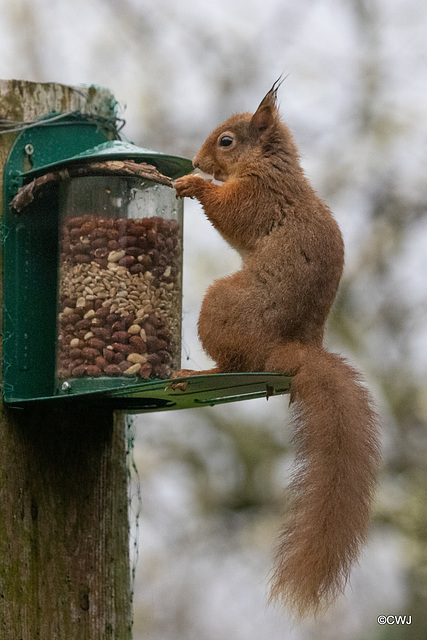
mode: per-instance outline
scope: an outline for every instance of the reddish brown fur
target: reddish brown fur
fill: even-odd
[[[204,298],[199,319],[199,334],[204,348],[217,363],[216,372],[264,371],[294,374],[291,398],[294,407],[297,464],[291,489],[292,499],[291,517],[287,519],[278,547],[271,596],[288,604],[297,616],[314,613],[334,599],[344,587],[352,564],[357,558],[367,530],[372,490],[379,461],[377,420],[368,391],[360,382],[359,374],[338,357],[322,348],[324,325],[337,291],[343,268],[344,253],[341,233],[329,209],[314,192],[300,167],[298,152],[289,129],[281,122],[276,102],[277,84],[268,92],[255,113],[234,115],[209,136],[194,160],[194,166],[224,181],[219,185],[195,175],[184,176],[175,182],[177,196],[196,197],[201,203],[208,218],[223,236],[242,255],[243,269],[210,285]],[[232,141],[228,147],[219,143],[225,136]],[[177,376],[201,372],[181,371]]]

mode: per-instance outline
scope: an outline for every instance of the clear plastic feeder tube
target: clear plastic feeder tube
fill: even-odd
[[[72,379],[124,377],[130,379],[169,378],[172,369],[180,369],[182,281],[182,201],[177,200],[173,188],[137,178],[96,176],[74,178],[61,185],[61,210],[59,262],[57,376],[59,386]]]

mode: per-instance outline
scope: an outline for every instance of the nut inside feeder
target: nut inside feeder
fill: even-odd
[[[170,377],[171,370],[180,367],[182,263],[182,202],[176,199],[174,191],[168,186],[138,177],[96,175],[72,178],[60,183],[60,252],[59,256],[57,376],[60,387],[66,381],[85,378],[118,377],[141,379]]]

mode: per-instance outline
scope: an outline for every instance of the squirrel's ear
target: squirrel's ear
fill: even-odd
[[[271,127],[275,120],[275,107],[268,104],[263,104],[265,99],[264,99],[251,119],[250,126],[255,132],[260,133]]]
[[[252,117],[250,125],[256,132],[261,133],[273,125],[279,116],[277,104],[277,91],[283,81],[281,76],[272,86],[263,99]]]

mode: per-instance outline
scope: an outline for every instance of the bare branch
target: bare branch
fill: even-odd
[[[20,212],[33,201],[37,192],[46,186],[72,178],[77,177],[98,175],[107,176],[122,176],[137,177],[168,186],[172,187],[172,179],[160,173],[154,166],[144,163],[140,163],[129,160],[111,160],[107,161],[79,164],[73,164],[64,169],[64,168],[49,172],[34,179],[29,183],[20,188],[17,194],[12,200],[11,205],[16,211]]]

